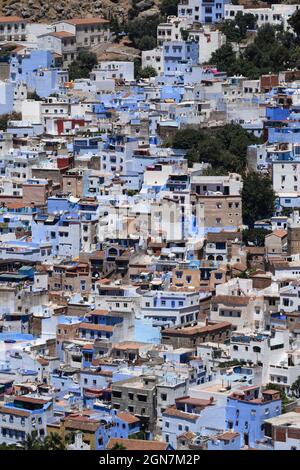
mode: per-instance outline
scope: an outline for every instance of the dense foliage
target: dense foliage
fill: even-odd
[[[13,112],[9,114],[4,114],[0,115],[0,130],[2,131],[6,131],[7,129],[7,127],[8,121],[15,120],[21,120],[22,118],[22,114],[17,112]]]
[[[223,46],[213,53],[210,62],[218,67],[219,70],[225,71],[230,75],[243,75],[253,79],[258,77],[262,74],[274,73],[284,69],[298,67],[300,64],[300,50],[298,37],[288,31],[284,31],[279,27],[274,27],[269,24],[266,24],[258,30],[257,34],[252,43],[248,44],[242,52],[236,53],[233,49],[231,42],[233,39],[228,40]],[[228,35],[233,36],[232,32]]]
[[[21,450],[47,450],[49,451],[66,450],[67,446],[70,436],[67,437],[66,441],[57,433],[51,433],[43,440],[38,437],[34,434],[28,434],[25,439],[21,444]]]
[[[225,34],[228,41],[235,42],[239,42],[246,38],[247,31],[256,30],[257,24],[255,16],[251,14],[243,14],[242,12],[238,12],[234,19],[225,20],[221,25],[220,30]]]
[[[265,244],[265,239],[266,235],[270,234],[272,232],[264,229],[246,229],[248,230],[244,230],[242,234],[243,238],[243,242],[247,245],[250,243],[258,247],[263,247]]]
[[[70,80],[73,80],[83,78],[88,78],[91,71],[97,63],[97,57],[95,53],[87,51],[81,50],[78,55],[77,59],[70,64],[69,69],[69,76]]]
[[[162,22],[166,21],[167,17],[173,15],[177,16],[179,0],[161,0],[159,14],[154,14],[156,15],[142,17],[138,16],[141,11],[141,4],[140,0],[133,0],[131,8],[128,13],[128,21],[126,25],[122,25],[122,27],[128,34],[129,39],[131,40],[134,47],[141,50],[150,50],[156,47],[157,43],[157,26]],[[120,25],[114,18],[111,24],[112,30],[116,32],[120,32]]]
[[[172,16],[177,16],[179,0],[161,0],[160,7],[160,11],[162,16],[169,16],[174,15]]]
[[[180,148],[188,150],[187,155],[189,164],[196,162],[201,162],[210,163],[214,174],[220,174],[230,172],[243,172],[246,167],[247,146],[252,144],[259,143],[260,139],[249,133],[237,124],[228,124],[216,130],[201,130],[189,129],[179,130],[175,135],[171,143],[174,148]]]
[[[139,76],[135,78],[146,78],[155,77],[157,74],[156,70],[152,67],[150,66],[146,66],[148,67],[142,68],[141,69],[139,73]]]
[[[134,62],[134,75],[136,80],[138,80],[141,78],[146,78],[155,77],[157,74],[156,70],[153,67],[149,66],[142,68],[141,61],[140,57],[136,57],[133,62]]]
[[[155,15],[142,18],[135,18],[127,23],[127,30],[128,36],[132,43],[135,48],[142,50],[149,50],[155,48],[157,43],[156,37],[157,33],[157,27],[162,20],[163,20],[160,15]]]
[[[275,195],[270,177],[256,172],[250,172],[243,180],[242,200],[243,214],[243,220],[251,229],[253,226],[255,221],[258,220],[270,217],[274,213]]]

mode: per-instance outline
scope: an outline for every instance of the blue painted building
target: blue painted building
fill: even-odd
[[[178,6],[178,17],[186,17],[196,22],[204,23],[208,24],[217,23],[223,20],[225,15],[224,8],[226,4],[231,2],[228,0],[187,0],[189,1],[180,0]]]
[[[52,93],[59,92],[64,83],[68,81],[68,72],[55,68],[55,62],[53,54],[49,51],[37,50],[33,50],[24,55],[16,53],[11,53],[10,68],[10,78],[11,82],[16,83],[25,82],[28,87],[36,91],[39,96],[43,97],[47,97]]]
[[[163,44],[163,68],[165,75],[171,75],[180,73],[184,72],[185,68],[187,64],[197,64],[199,55],[199,44],[195,41],[168,41]]]
[[[264,420],[281,414],[281,401],[279,392],[272,390],[263,391],[261,397],[259,387],[255,386],[245,387],[236,390],[227,398],[226,413],[226,428],[240,434],[240,447],[247,446],[255,449],[256,443],[264,437]]]

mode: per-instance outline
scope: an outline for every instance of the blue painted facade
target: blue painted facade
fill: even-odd
[[[240,448],[244,445],[254,448],[256,447],[256,442],[264,438],[264,420],[281,414],[281,400],[266,401],[262,398],[259,398],[259,387],[249,387],[249,390],[244,389],[239,399],[236,393],[227,398],[226,413],[226,428],[240,433]]]
[[[199,44],[195,41],[168,41],[163,44],[163,68],[165,75],[171,75],[175,73],[181,73],[185,71],[186,64],[195,64],[198,62],[199,50]]]
[[[37,50],[33,50],[24,56],[13,53],[11,56],[10,65],[10,80],[15,83],[25,82],[29,88],[35,90],[40,97],[47,97],[52,93],[60,91],[60,80],[62,75],[64,76],[64,81],[68,81],[68,75],[66,71],[63,75],[60,69],[53,68],[55,67],[53,54],[49,51]]]

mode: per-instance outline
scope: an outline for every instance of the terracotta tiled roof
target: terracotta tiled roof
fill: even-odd
[[[168,334],[182,336],[199,334],[203,334],[211,332],[221,330],[219,329],[227,328],[231,326],[231,323],[227,322],[218,322],[216,323],[211,325],[203,326],[197,326],[182,328],[167,328],[163,330],[163,334]]]
[[[92,330],[97,331],[102,331],[111,332],[113,331],[113,327],[108,325],[100,325],[89,323],[88,323],[82,322],[84,323],[80,323],[79,328],[84,329]]]
[[[208,399],[202,399],[194,398],[187,396],[189,397],[182,397],[175,399],[176,403],[180,403],[189,404],[194,406],[201,407],[209,406],[211,403],[212,402]]]
[[[110,22],[100,17],[96,17],[94,18],[75,18],[67,20],[64,22],[72,24],[76,26],[82,25],[99,24],[107,24]]]
[[[190,431],[187,431],[183,433],[179,436],[179,438],[188,439],[186,440],[191,440],[195,438],[196,436],[196,434]]]
[[[15,22],[13,23],[22,22],[26,23],[25,22],[27,21],[22,18],[17,16],[0,16],[0,23],[8,23]]]
[[[98,316],[97,315],[101,316],[111,314],[111,311],[106,310],[102,309],[97,309],[90,311],[88,314],[88,316],[94,315]]]
[[[38,358],[37,361],[38,363],[44,366],[45,366],[49,365],[49,361],[45,360],[47,359],[42,358]]]
[[[239,436],[239,433],[237,432],[226,432],[222,434],[217,436],[218,441],[219,440],[226,441],[230,441],[230,440]]]
[[[58,38],[67,38],[71,37],[75,38],[75,35],[69,32],[65,31],[60,31],[58,32],[54,32],[46,34],[45,33],[45,37],[46,35],[50,35]]]
[[[9,408],[10,407],[6,407],[2,406],[4,407],[0,407],[0,414],[10,414],[15,416],[26,417],[30,416],[31,413],[27,411]]]
[[[287,236],[287,231],[282,229],[278,229],[276,230],[275,230],[270,234],[267,235],[266,238],[271,236],[274,235],[278,237],[283,238],[286,236]]]
[[[15,397],[16,400],[21,401],[25,403],[30,403],[43,405],[49,402],[49,400],[41,399],[33,397],[22,396],[19,396]]]
[[[79,417],[81,418],[76,418],[66,419],[65,422],[65,427],[66,429],[79,430],[93,433],[96,432],[100,425],[100,422],[87,418]]]
[[[117,417],[123,421],[128,423],[131,424],[139,422],[140,420],[136,417],[130,413],[128,412],[119,412],[117,415]]]
[[[181,419],[182,420],[186,420],[196,422],[198,419],[200,415],[193,414],[191,413],[187,413],[177,409],[174,407],[169,407],[162,413],[164,417],[165,416],[172,417]]]

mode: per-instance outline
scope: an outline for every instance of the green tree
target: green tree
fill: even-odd
[[[289,18],[288,22],[294,31],[297,37],[297,41],[300,42],[300,10],[296,10],[296,12]]]
[[[0,130],[6,131],[7,129],[8,121],[15,120],[20,120],[22,119],[22,115],[21,113],[13,112],[11,112],[13,113],[0,115]]]
[[[189,128],[177,131],[171,144],[175,148],[180,148],[188,150],[187,157],[189,164],[196,162],[200,162],[211,163],[211,168],[207,171],[212,174],[218,174],[232,172],[239,172],[243,173],[246,167],[247,146],[255,143],[259,143],[260,140],[237,124],[227,124],[216,130],[200,130]]]
[[[141,18],[135,18],[127,23],[127,27],[128,37],[132,42],[134,47],[141,50],[149,50],[155,47],[157,42],[156,39],[157,27],[162,20],[160,15],[155,15],[147,17]]]
[[[35,433],[31,433],[33,434],[27,434],[25,438],[21,443],[22,448],[25,450],[42,450],[43,446],[43,441],[35,435],[37,434]]]
[[[227,42],[214,52],[213,53],[209,62],[217,67],[221,71],[226,71],[229,75],[233,75],[236,73],[237,67],[236,54],[233,49],[231,43]]]
[[[198,130],[191,128],[187,128],[182,130],[177,131],[173,139],[171,144],[173,148],[187,149],[191,149],[196,146],[199,142],[203,140],[204,137],[202,132]]]
[[[251,14],[243,14],[242,12],[238,12],[233,20],[225,20],[221,25],[220,30],[225,34],[228,41],[236,42],[240,42],[241,40],[246,39],[247,31],[256,29],[257,24],[256,17]]]
[[[242,234],[244,242],[247,246],[249,242],[253,243],[255,246],[262,247],[265,245],[265,239],[266,235],[270,234],[272,232],[264,229],[245,229]]]
[[[245,36],[245,31],[253,26],[252,19],[248,18],[249,23],[243,23],[243,18],[239,18],[239,24],[225,21],[221,27],[227,36],[227,43],[213,53],[209,63],[216,65],[221,71],[226,71],[228,75],[240,74],[253,79],[257,78],[262,74],[267,74],[270,72],[278,72],[284,68],[288,68],[295,67],[299,62],[299,51],[297,51],[299,44],[299,38],[287,31],[284,31],[282,27],[278,27],[266,24],[259,29],[253,42],[247,46],[244,50],[238,54],[234,52],[231,42],[237,42]]]
[[[66,448],[66,443],[62,437],[57,433],[50,433],[50,435],[46,436],[42,444],[43,450],[50,450],[54,451],[61,450],[65,450]]]
[[[161,0],[160,7],[160,11],[162,16],[165,16],[163,17],[174,15],[172,16],[177,16],[178,9],[178,5],[179,1],[177,0]]]
[[[243,219],[244,223],[248,225],[251,229],[253,226],[255,221],[261,219],[271,217],[274,211],[275,201],[275,195],[270,177],[256,172],[251,172],[244,177],[242,195]]]
[[[69,76],[70,80],[73,80],[83,78],[88,78],[91,71],[97,63],[97,57],[95,53],[89,51],[81,50],[78,55],[76,60],[71,63],[69,67]]]
[[[146,67],[140,70],[139,72],[139,76],[136,78],[146,78],[155,77],[157,74],[156,70],[154,68],[150,66],[146,66]]]
[[[291,390],[294,397],[299,398],[300,398],[300,377],[298,377],[298,378],[291,386]]]

